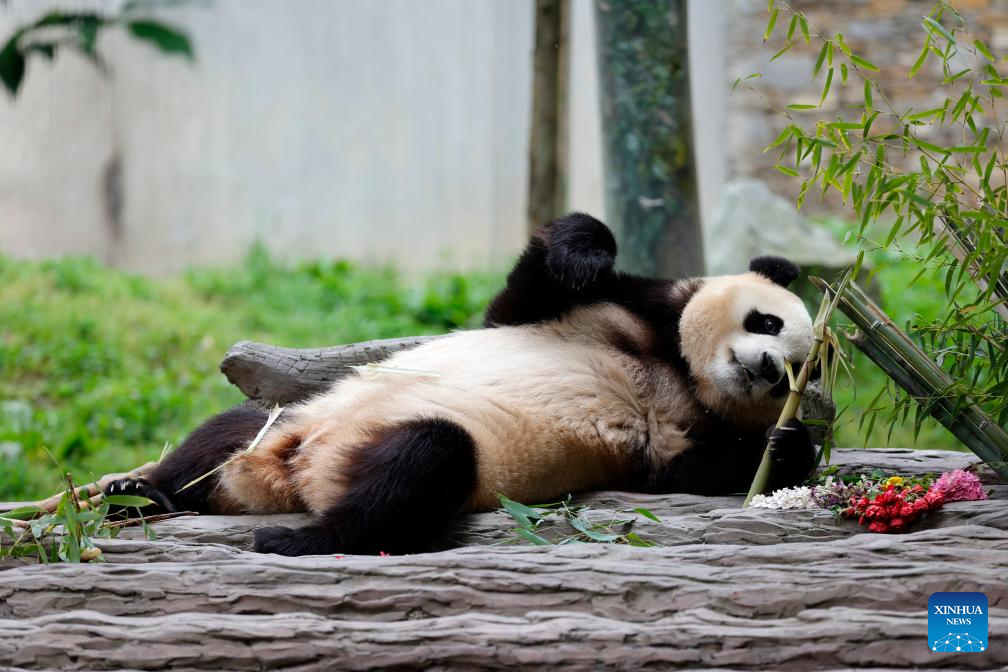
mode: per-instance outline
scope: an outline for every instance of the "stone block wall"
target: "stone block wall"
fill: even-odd
[[[726,85],[752,73],[762,73],[762,78],[750,80],[760,97],[741,86],[725,99],[727,178],[756,177],[766,181],[779,195],[795,197],[800,182],[773,169],[774,155],[761,152],[789,121],[772,107],[782,109],[791,103],[818,104],[824,80],[825,68],[814,83],[811,76],[821,43],[813,36],[812,46],[805,46],[803,41],[772,63],[767,61],[781,47],[790,17],[782,10],[772,39],[765,45],[762,40],[768,18],[766,1],[761,0],[731,0],[724,5],[724,52]],[[919,112],[936,107],[948,92],[941,84],[942,76],[939,60],[930,59],[912,80],[907,77],[926,36],[920,20],[935,6],[934,0],[795,0],[789,4],[807,15],[811,29],[828,36],[840,31],[855,54],[864,55],[881,68],[873,75],[888,98],[901,110],[911,107]],[[1008,52],[1008,0],[952,0],[952,4],[964,15],[971,30],[997,54]],[[790,112],[795,121],[807,128],[816,120],[840,115],[849,120],[859,118],[857,106],[863,103],[863,83],[853,73],[846,86],[840,86],[839,64],[829,96],[822,109]],[[936,142],[951,139],[945,130],[931,127],[920,130],[923,137]],[[813,210],[838,211],[838,204],[811,197],[805,203]],[[961,69],[974,66],[972,55],[963,54]],[[882,104],[876,94],[876,108]]]

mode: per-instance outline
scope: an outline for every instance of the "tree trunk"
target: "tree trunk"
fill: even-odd
[[[529,157],[528,226],[529,232],[560,215],[566,208],[567,139],[567,90],[569,63],[568,35],[569,15],[569,0],[535,0],[535,46],[533,66],[533,86]]]
[[[619,265],[625,270],[644,275],[669,278],[704,274],[704,265],[692,137],[687,49],[686,0],[596,0],[596,6],[607,216],[620,244]]]

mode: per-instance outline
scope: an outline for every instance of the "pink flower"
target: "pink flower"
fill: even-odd
[[[951,472],[944,472],[931,487],[930,492],[939,493],[946,502],[982,500],[987,498],[979,479],[975,474],[961,470],[955,470]]]

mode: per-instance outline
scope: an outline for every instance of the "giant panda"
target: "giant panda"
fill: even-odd
[[[144,480],[125,479],[110,484],[105,492],[143,495],[161,508],[224,514],[310,512],[314,521],[302,528],[269,527],[255,531],[255,550],[286,555],[422,551],[462,511],[489,511],[498,507],[497,493],[531,504],[593,489],[622,489],[654,493],[726,494],[747,490],[770,437],[774,488],[802,483],[814,466],[814,448],[800,420],[774,430],[789,387],[783,363],[803,361],[813,344],[812,322],[801,300],[786,288],[800,273],[793,263],[778,257],[754,258],[747,273],[675,280],[650,279],[615,271],[616,241],[606,225],[587,215],[573,212],[536,232],[487,310],[484,329],[457,332],[390,357],[382,366],[413,370],[415,375],[354,375],[333,384],[325,393],[287,408],[254,450],[233,460],[214,475],[181,492],[181,487],[247,447],[264,425],[266,413],[238,407],[208,420]]]

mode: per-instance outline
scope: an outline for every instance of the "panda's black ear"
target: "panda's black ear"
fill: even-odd
[[[761,256],[751,260],[749,270],[764,276],[785,288],[800,276],[800,268],[788,259],[777,256]]]

